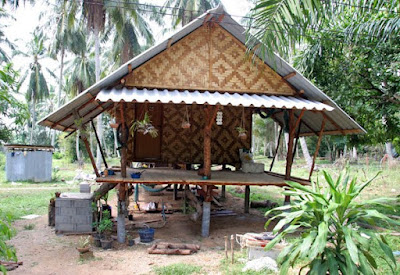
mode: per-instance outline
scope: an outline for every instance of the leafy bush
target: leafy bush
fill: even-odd
[[[61,159],[65,156],[64,155],[62,152],[54,152],[53,154],[53,158],[56,159]]]
[[[14,234],[14,232],[10,224],[10,218],[8,217],[0,211],[0,259],[10,260],[17,261],[16,253],[15,252],[14,248],[13,248],[8,245],[7,245],[6,241],[11,239],[11,238]],[[0,272],[6,273],[6,271],[5,267],[0,264]]]
[[[364,183],[358,183],[356,177],[349,181],[349,173],[346,169],[335,182],[327,172],[323,172],[328,185],[324,188],[318,183],[312,183],[311,188],[303,186],[298,183],[288,182],[290,189],[284,192],[284,195],[292,196],[295,200],[293,204],[272,209],[265,214],[269,216],[270,212],[282,211],[267,222],[266,227],[274,219],[281,218],[273,230],[274,234],[280,232],[274,240],[267,245],[266,249],[270,249],[284,237],[290,233],[296,232],[300,227],[304,230],[302,235],[282,251],[277,260],[281,267],[280,274],[286,274],[289,268],[299,262],[306,262],[302,269],[308,266],[309,270],[308,274],[359,274],[375,274],[374,270],[378,268],[377,263],[371,252],[373,247],[379,247],[380,255],[390,267],[394,274],[396,266],[396,261],[386,239],[383,235],[377,235],[360,227],[358,223],[374,224],[374,219],[381,220],[396,224],[400,224],[370,207],[374,206],[383,206],[387,202],[394,199],[375,199],[363,202],[357,202],[356,198],[371,182],[375,177]]]
[[[3,169],[1,170],[5,169],[6,158],[4,153],[2,152],[0,152],[0,169]]]
[[[199,266],[189,264],[177,263],[178,264],[173,264],[166,266],[159,267],[155,267],[154,270],[157,275],[186,275],[199,273],[201,271],[201,267]]]

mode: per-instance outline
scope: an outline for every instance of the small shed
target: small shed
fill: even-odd
[[[54,150],[54,146],[28,145],[14,144],[4,145],[6,153],[6,181],[29,181],[40,182],[51,181],[52,177],[52,154]]]

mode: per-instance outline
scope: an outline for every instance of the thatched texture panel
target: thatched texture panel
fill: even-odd
[[[204,26],[199,28],[134,70],[126,79],[126,86],[152,88],[202,90],[236,92],[294,95],[295,91],[276,73],[259,59],[254,60],[254,65],[246,56],[246,47],[228,32],[218,25],[212,27]]]
[[[188,110],[190,118],[191,127],[184,130],[181,126],[186,110],[185,105],[181,105],[165,104],[163,112],[162,143],[161,151],[162,161],[168,163],[178,163],[182,162],[189,163],[203,163],[203,139],[204,117],[203,106],[195,105],[189,105]],[[237,134],[236,127],[241,125],[242,108],[236,107],[225,107],[222,109],[223,115],[223,126],[214,125],[212,129],[212,163],[225,164],[234,164],[240,162],[238,152],[240,148],[245,148],[249,149],[251,138],[250,134],[251,120],[251,109],[245,109],[245,126],[249,133],[247,140],[243,141],[237,138]]]

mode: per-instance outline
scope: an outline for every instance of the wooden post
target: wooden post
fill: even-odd
[[[294,110],[289,110],[289,134],[288,147],[286,161],[286,166],[285,179],[288,180],[290,179],[291,171],[293,161],[293,149],[294,133],[293,129],[294,125],[293,126],[294,120]]]
[[[224,236],[225,244],[225,257],[227,261],[228,258],[228,236]]]
[[[317,145],[315,150],[311,167],[309,175],[309,179],[310,181],[313,173],[313,172],[315,164],[316,159],[318,155],[318,153],[322,139],[323,134],[325,126],[326,116],[323,116],[323,121],[322,119],[321,127],[318,138]]]
[[[108,168],[108,164],[107,164],[103,149],[101,145],[101,143],[98,136],[93,120],[91,120],[91,123],[93,130],[94,131],[98,146],[99,146],[103,162],[104,162],[106,168]]]
[[[251,186],[247,185],[245,187],[245,191],[244,208],[244,213],[249,213],[250,199],[250,187]]]
[[[207,176],[209,180],[211,177],[211,130],[213,125],[215,121],[215,117],[219,108],[219,106],[218,105],[213,108],[212,106],[208,105],[204,107],[205,115],[204,139],[204,153],[203,158],[204,158],[203,162],[204,176]]]
[[[118,205],[117,228],[117,237],[119,243],[124,243],[126,236],[125,222],[126,202],[125,203],[126,195],[126,185],[120,183],[118,190]],[[121,140],[124,145],[122,147],[120,152],[121,156],[121,177],[126,179],[127,175],[127,153],[126,142],[128,138],[125,127],[126,127],[125,120],[125,103],[121,101],[120,106],[120,121],[122,126],[121,129]]]
[[[231,235],[231,262],[233,265],[234,261],[234,235]]]
[[[292,163],[294,158],[295,157],[298,146],[299,136],[301,128],[301,126],[302,122],[300,121],[296,135],[296,139],[295,143],[294,148],[292,159]]]
[[[100,175],[97,168],[96,163],[90,148],[90,145],[87,139],[86,132],[86,128],[82,123],[81,125],[77,125],[77,127],[79,131],[80,139],[83,141],[88,154],[91,161],[92,166],[96,175],[96,177],[100,177]],[[75,120],[81,120],[81,118],[77,110],[75,109],[74,108],[73,112]]]
[[[173,187],[173,200],[177,200],[178,198],[178,184],[174,184]]]
[[[282,134],[284,126],[283,128],[282,126],[279,132],[277,145],[274,153],[273,159],[271,163],[269,171],[272,171],[273,166],[278,152],[279,147]]]
[[[222,185],[221,190],[221,199],[225,199],[226,197],[226,186],[224,185]]]

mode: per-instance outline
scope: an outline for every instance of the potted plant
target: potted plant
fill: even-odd
[[[186,105],[186,110],[185,117],[182,122],[181,126],[183,129],[187,129],[191,127],[189,116],[188,109],[188,108]]]
[[[143,120],[136,120],[132,121],[132,125],[130,129],[131,135],[133,136],[136,131],[139,132],[143,133],[143,135],[149,134],[151,137],[156,138],[158,135],[158,131],[152,124],[150,116],[148,113],[149,112],[145,112]]]
[[[238,137],[242,140],[246,140],[247,138],[247,130],[245,128],[238,126],[240,127],[236,127],[236,131],[237,130],[239,134]]]
[[[93,240],[93,243],[95,247],[101,247],[101,241],[100,243],[101,235],[98,228],[99,228],[99,221],[101,218],[99,220],[99,214],[98,207],[96,202],[92,202],[92,209],[94,222],[93,223],[93,227],[95,230],[95,234],[94,232],[92,236]]]
[[[81,236],[78,242],[78,246],[76,248],[79,252],[80,253],[82,254],[90,251],[90,238],[89,236],[85,237]]]
[[[101,243],[101,247],[104,249],[110,249],[112,246],[111,231],[112,233],[113,224],[110,213],[108,210],[106,210],[102,212],[102,217],[99,223],[98,224],[98,233],[99,231],[101,237],[100,241]]]

